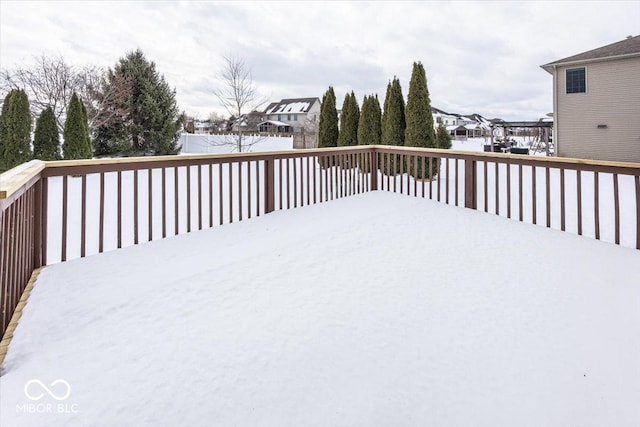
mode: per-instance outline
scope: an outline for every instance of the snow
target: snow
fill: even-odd
[[[283,122],[275,120],[268,120],[258,124],[260,125],[268,123],[276,126],[290,126],[290,124]]]
[[[46,267],[39,277],[8,352],[0,382],[2,426],[219,425],[294,426],[408,425],[633,426],[640,418],[640,285],[640,251],[417,198],[383,192],[373,192],[265,216]],[[29,395],[44,394],[36,403],[25,396],[24,387],[33,378],[48,386],[60,378],[69,384],[70,396],[58,402],[37,384],[30,384]],[[65,393],[64,383],[49,387],[58,398]],[[23,413],[28,403],[41,405],[42,412]]]
[[[307,102],[298,102],[278,103],[273,107],[265,112],[265,114],[286,113],[304,113],[310,108],[311,102],[305,101]]]

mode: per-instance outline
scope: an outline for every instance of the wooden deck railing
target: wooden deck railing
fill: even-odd
[[[1,332],[5,330],[33,270],[45,265],[263,215],[278,210],[300,207],[374,190],[394,192],[478,210],[640,249],[640,164],[608,162],[385,146],[361,146],[331,149],[222,155],[200,155],[48,162],[32,161],[0,176],[0,226]]]

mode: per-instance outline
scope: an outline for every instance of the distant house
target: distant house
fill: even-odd
[[[277,127],[288,125],[293,133],[300,133],[309,128],[316,129],[319,121],[321,103],[319,98],[295,98],[291,99],[283,99],[280,101],[269,104],[263,113],[265,122],[270,122]]]
[[[432,107],[432,114],[434,118],[434,123],[437,129],[438,124],[442,124],[446,127],[452,126],[458,124],[458,116],[454,114],[451,114],[439,109]]]
[[[238,119],[233,122],[231,130],[237,133],[240,129],[243,132],[258,132],[260,123],[264,120],[264,114],[255,110],[247,114],[244,114]]]
[[[217,126],[212,122],[209,120],[199,121],[201,120],[195,120],[193,123],[193,133],[198,134],[208,134],[213,132],[217,130]]]
[[[434,126],[437,128],[439,124],[443,125],[452,137],[457,139],[476,138],[489,135],[491,122],[478,114],[473,114],[469,116],[464,116],[452,113],[448,113],[442,110],[432,107],[432,114],[434,118]]]
[[[558,156],[604,160],[640,162],[640,35],[540,66],[553,76],[554,142]]]

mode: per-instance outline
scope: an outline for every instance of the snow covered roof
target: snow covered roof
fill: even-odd
[[[290,124],[275,120],[267,120],[260,123],[259,122],[259,126],[265,124],[271,124],[275,126],[290,126]]]
[[[318,103],[320,102],[319,98],[297,98],[293,99],[283,99],[279,102],[269,104],[265,110],[265,114],[290,113],[304,113],[308,112],[312,105],[317,101]]]

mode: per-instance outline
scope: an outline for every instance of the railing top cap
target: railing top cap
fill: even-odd
[[[449,154],[449,156],[454,156],[467,158],[471,160],[494,159],[512,159],[520,161],[547,163],[552,163],[554,167],[562,168],[562,165],[573,166],[577,166],[581,165],[588,166],[599,166],[640,170],[640,163],[611,161],[585,159],[561,157],[553,157],[502,153],[471,151],[448,149],[424,148],[401,146],[387,146],[377,145],[372,147],[376,150],[385,151],[408,152],[423,152],[441,154]]]
[[[502,161],[502,163],[512,163],[555,167],[559,168],[592,170],[604,170],[637,175],[640,171],[640,163],[605,161],[582,159],[550,157],[527,156],[486,152],[479,152],[398,146],[368,145],[357,146],[337,147],[297,150],[220,154],[190,154],[175,156],[157,156],[91,159],[83,160],[49,161],[45,162],[37,160],[28,162],[0,175],[0,199],[6,199],[22,187],[46,168],[55,168],[127,164],[146,164],[137,168],[152,167],[155,162],[165,168],[167,163],[175,163],[177,167],[191,160],[219,160],[215,163],[226,160],[233,162],[246,161],[271,160],[280,158],[303,157],[314,155],[361,152],[402,153],[408,154],[417,153],[431,153],[447,157],[459,158],[480,161]]]
[[[105,164],[140,163],[148,163],[172,161],[179,161],[189,159],[197,160],[204,159],[225,159],[242,160],[246,159],[255,160],[269,158],[275,158],[285,156],[297,155],[304,156],[310,154],[326,154],[328,150],[333,151],[364,151],[371,150],[377,146],[369,145],[356,146],[323,148],[291,150],[255,152],[204,154],[186,154],[166,156],[154,156],[132,157],[73,160],[64,160],[60,161],[46,162],[46,167],[58,167],[81,166]]]
[[[38,160],[32,160],[32,161],[22,164],[4,173],[0,174],[0,199],[5,199],[9,197],[25,185],[34,177],[38,175],[47,166],[46,162]]]

